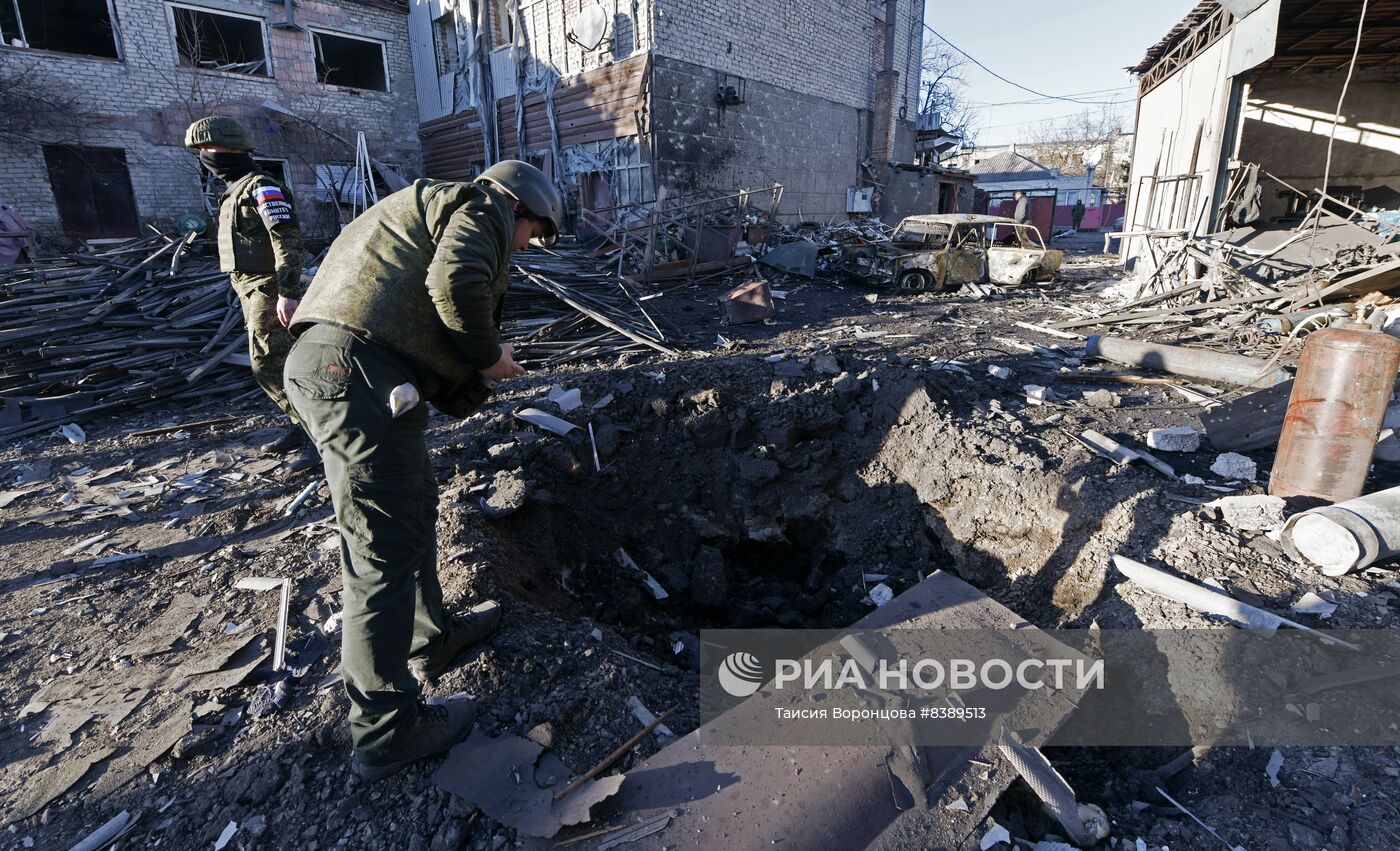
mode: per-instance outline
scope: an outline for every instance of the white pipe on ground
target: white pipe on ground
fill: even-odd
[[[1400,486],[1336,504],[1312,509],[1289,518],[1282,531],[1282,543],[1289,555],[1302,562],[1312,564],[1326,575],[1337,576],[1362,569],[1374,563],[1400,554]]]

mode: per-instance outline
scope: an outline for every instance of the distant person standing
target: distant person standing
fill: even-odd
[[[289,466],[294,471],[313,467],[319,460],[306,441],[301,424],[283,389],[283,366],[293,341],[287,328],[304,292],[301,276],[303,261],[302,238],[288,187],[258,167],[252,156],[254,146],[250,132],[238,120],[223,116],[211,116],[194,121],[186,130],[185,145],[198,152],[200,163],[226,185],[220,203],[217,239],[221,271],[227,272],[242,306],[249,339],[249,354],[255,380],[291,421],[291,427],[260,449],[267,454],[284,454],[299,449]]]
[[[1016,222],[1022,224],[1029,224],[1031,220],[1030,200],[1024,192],[1019,190],[1014,193],[1015,205],[1013,217]]]
[[[1085,214],[1085,206],[1082,199],[1076,201],[1071,210],[1072,225],[1077,232],[1080,228]]]

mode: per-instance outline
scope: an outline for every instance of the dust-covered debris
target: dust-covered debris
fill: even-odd
[[[1104,463],[1073,437],[1089,428],[1122,443],[1193,422],[1195,408],[1171,384],[1106,383],[1122,404],[1098,409],[1082,401],[1081,343],[1043,338],[1014,322],[1048,326],[1064,315],[1035,295],[1009,288],[1002,299],[867,293],[819,278],[784,284],[775,324],[726,325],[714,301],[725,285],[703,282],[662,292],[644,302],[659,326],[684,326],[704,350],[673,357],[650,349],[531,371],[464,423],[433,417],[428,442],[443,495],[436,526],[443,597],[458,612],[487,597],[503,601],[503,631],[464,658],[431,695],[467,691],[483,699],[477,730],[487,738],[517,737],[556,755],[541,775],[568,778],[603,759],[639,728],[637,708],[680,707],[666,725],[683,736],[699,722],[694,699],[699,630],[713,626],[843,627],[870,611],[873,588],[909,589],[933,569],[953,570],[1039,627],[1205,627],[1217,622],[1129,583],[1108,567],[1116,551],[1200,583],[1215,576],[1238,598],[1281,613],[1309,592],[1338,601],[1327,626],[1383,629],[1397,622],[1389,571],[1330,577],[1291,561],[1266,534],[1242,533],[1200,511],[1224,476],[1209,470],[1217,453],[1182,447],[1170,460],[1179,478]],[[423,849],[508,847],[524,834],[433,784],[434,760],[375,786],[349,775],[346,707],[331,619],[341,611],[337,534],[322,490],[290,517],[280,512],[309,482],[255,451],[271,432],[272,410],[226,420],[226,404],[156,406],[112,420],[82,419],[89,439],[78,447],[47,429],[0,454],[0,541],[10,557],[0,578],[6,698],[35,708],[0,737],[0,795],[33,811],[15,827],[42,847],[68,847],[122,810],[142,813],[123,840],[135,847],[212,847],[230,822],[239,826],[228,847],[279,844]],[[1289,839],[1290,821],[1317,831],[1330,847],[1389,847],[1400,823],[1376,804],[1400,765],[1388,751],[1287,749],[1277,789],[1265,771],[1269,752],[1222,749],[1178,772],[1164,790],[1218,831],[1250,848]],[[1154,795],[1143,779],[1177,753],[1073,748],[1047,753],[1077,791],[1106,808],[1120,838],[1142,835],[1156,847],[1193,848],[1206,834],[1174,809],[1133,807]],[[287,681],[269,676],[276,600],[232,591],[233,581],[248,574],[291,578]],[[1038,808],[1010,792],[995,817],[1028,843],[1055,841]],[[666,834],[622,840],[639,829],[627,817],[571,827],[564,836],[620,828],[597,839],[642,847]],[[180,738],[101,802],[90,799],[98,779],[120,761],[124,775],[180,731]],[[658,730],[620,758],[621,775],[668,741]],[[1359,795],[1316,819],[1301,810],[1342,787]],[[168,611],[182,595],[209,599],[186,624]],[[280,681],[286,698],[278,711],[257,717],[258,695],[275,696]],[[1076,284],[1059,284],[1050,304],[1079,308]],[[1373,475],[1382,486],[1400,479],[1382,460]],[[1024,384],[1047,388],[1039,406],[1024,398]],[[1104,276],[1071,265],[1071,281]],[[529,408],[566,424],[515,416]],[[1247,450],[1267,470],[1270,450]],[[138,435],[208,421],[208,427]],[[637,569],[618,566],[622,549]]]

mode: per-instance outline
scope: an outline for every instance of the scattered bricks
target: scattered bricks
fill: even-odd
[[[1256,481],[1257,466],[1250,458],[1236,453],[1224,453],[1219,456],[1210,468],[1212,472],[1228,480]]]
[[[774,308],[771,290],[766,280],[757,280],[742,284],[721,296],[719,300],[724,309],[729,324],[740,324],[760,322],[772,316]]]
[[[1200,434],[1196,429],[1189,427],[1152,428],[1148,433],[1146,441],[1149,448],[1170,452],[1193,452],[1198,450],[1200,445]]]
[[[1282,525],[1285,519],[1284,515],[1286,504],[1282,498],[1268,495],[1226,496],[1208,504],[1204,507],[1218,510],[1223,521],[1234,529],[1241,531],[1269,531]]]

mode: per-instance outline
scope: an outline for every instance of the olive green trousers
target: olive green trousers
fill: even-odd
[[[424,437],[429,412],[425,402],[393,418],[389,404],[391,390],[403,383],[416,383],[412,368],[399,355],[334,326],[318,323],[298,336],[286,361],[285,382],[288,397],[321,455],[340,531],[343,586],[342,673],[351,705],[349,716],[355,751],[371,763],[416,716],[419,686],[408,670],[409,657],[426,654],[428,646],[448,627],[436,567],[437,485]]]
[[[301,423],[289,401],[284,389],[284,364],[293,342],[290,333],[276,317],[277,289],[275,276],[231,273],[230,277],[241,304],[248,336],[251,367],[255,380],[277,406],[299,427]]]

